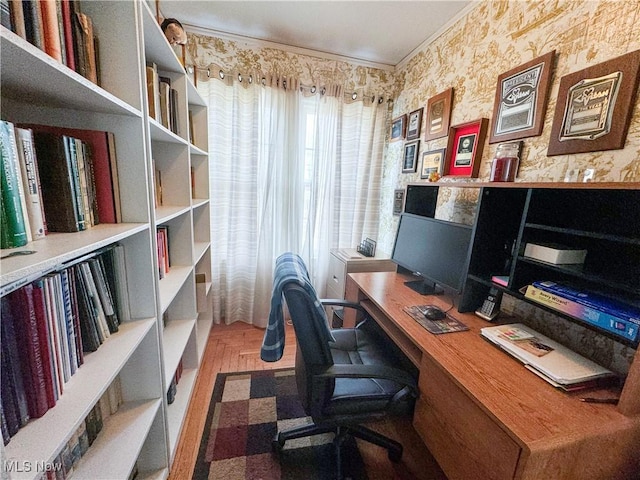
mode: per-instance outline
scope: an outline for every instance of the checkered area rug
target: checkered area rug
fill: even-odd
[[[278,431],[309,422],[298,398],[294,370],[293,369],[222,374],[217,375],[193,477],[194,480],[326,480],[335,478],[336,468],[332,434],[320,435],[287,441],[282,452],[278,455],[272,452],[272,441]],[[345,478],[364,480],[368,478],[355,441],[351,438],[342,446],[343,472]]]

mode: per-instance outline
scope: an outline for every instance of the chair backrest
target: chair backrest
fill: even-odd
[[[297,345],[296,364],[296,380],[300,399],[307,414],[313,417],[319,415],[325,400],[332,395],[334,387],[334,380],[328,379],[323,382],[312,383],[312,375],[319,368],[332,366],[333,362],[329,344],[327,338],[331,337],[326,316],[322,310],[316,307],[317,297],[298,284],[291,283],[284,286],[283,292],[292,321],[296,336]]]

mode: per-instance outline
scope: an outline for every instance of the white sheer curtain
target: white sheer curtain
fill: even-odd
[[[267,78],[262,82],[224,82],[217,79],[199,83],[198,88],[209,105],[209,135],[214,321],[230,323],[240,321],[266,327],[270,304],[273,265],[277,256],[286,251],[300,253],[307,263],[319,293],[323,295],[330,247],[354,247],[366,236],[377,236],[386,106],[362,102],[344,103],[340,87],[331,89],[324,95],[305,96],[294,79]]]

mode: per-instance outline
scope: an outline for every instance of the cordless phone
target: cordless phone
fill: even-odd
[[[484,301],[481,307],[475,311],[476,315],[488,321],[492,321],[499,315],[500,311],[500,305],[502,294],[502,292],[496,288],[492,287],[489,292],[488,296]]]

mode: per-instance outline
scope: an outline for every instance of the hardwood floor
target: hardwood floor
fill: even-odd
[[[260,358],[260,351],[264,330],[239,322],[229,325],[214,325],[210,334],[181,436],[177,447],[175,459],[168,480],[185,480],[191,478],[209,405],[210,398],[216,376],[219,372],[236,372],[294,367],[295,362],[295,335],[292,326],[287,326],[285,351],[282,360],[273,363],[263,362]],[[359,446],[370,480],[411,480],[415,479],[434,480],[446,480],[446,478],[414,430],[409,419],[400,421],[395,419],[373,424],[372,428],[400,441],[405,448],[401,464],[394,465],[387,458],[387,454],[377,447],[358,440]]]

